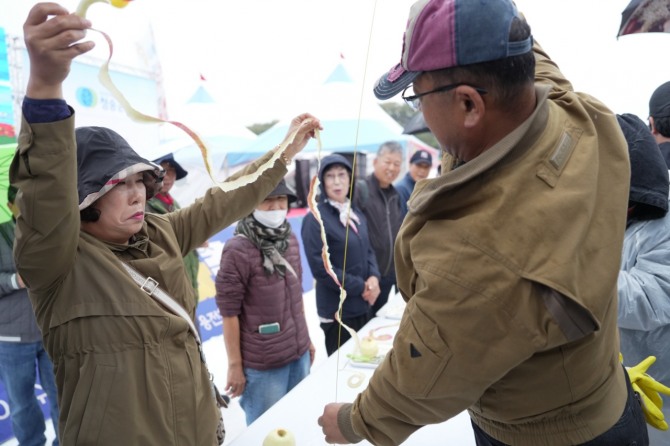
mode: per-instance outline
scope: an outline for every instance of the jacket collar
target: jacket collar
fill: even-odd
[[[545,127],[548,119],[548,103],[547,99],[550,93],[550,87],[545,85],[535,85],[537,104],[533,113],[519,126],[489,149],[467,163],[463,164],[457,169],[446,172],[434,179],[422,181],[416,184],[414,194],[408,203],[408,209],[413,213],[419,213],[428,209],[434,197],[440,196],[444,192],[468,181],[494,166],[514,149],[521,147],[529,147],[538,139]]]

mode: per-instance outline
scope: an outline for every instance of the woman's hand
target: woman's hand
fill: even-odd
[[[380,290],[378,278],[374,276],[372,276],[367,279],[365,283],[365,287],[364,291],[362,295],[363,299],[368,302],[370,306],[374,305],[374,304],[380,293]]]
[[[292,120],[286,136],[285,141],[295,132],[297,132],[291,144],[288,145],[285,152],[286,157],[290,160],[305,147],[311,138],[315,136],[315,130],[322,130],[320,122],[316,117],[308,113],[303,113]]]
[[[23,27],[24,37],[30,60],[30,76],[25,96],[35,99],[55,99],[62,98],[62,83],[69,73],[72,60],[77,56],[91,50],[96,45],[92,41],[76,43],[86,36],[86,30],[91,27],[91,23],[87,20],[70,13],[63,7],[55,3],[38,3],[31,9]]]
[[[236,397],[241,396],[245,389],[246,383],[246,379],[244,375],[242,365],[229,365],[227,376],[227,383],[225,388],[226,394],[232,397]]]

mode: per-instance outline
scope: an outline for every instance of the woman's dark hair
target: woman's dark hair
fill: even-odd
[[[81,222],[97,222],[100,217],[100,211],[91,205],[90,206],[80,211],[80,218]]]
[[[670,137],[670,117],[663,117],[661,118],[654,118],[654,127],[662,136],[666,137]]]

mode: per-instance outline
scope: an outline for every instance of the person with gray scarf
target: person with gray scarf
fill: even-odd
[[[302,271],[299,243],[287,219],[289,203],[297,199],[283,179],[278,185],[253,212],[238,222],[234,237],[226,242],[221,257],[220,267],[216,279],[216,302],[223,319],[224,340],[228,359],[227,383],[225,388],[230,396],[240,397],[240,404],[245,413],[248,426],[308,375],[314,359],[315,349],[309,337],[303,304]]]

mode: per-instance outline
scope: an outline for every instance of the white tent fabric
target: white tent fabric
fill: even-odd
[[[241,165],[257,157],[261,153],[249,153],[245,148],[256,139],[256,135],[235,119],[233,110],[216,102],[202,83],[186,104],[169,117],[172,120],[180,122],[196,132],[208,148],[213,176],[220,181],[228,176],[232,167]],[[200,149],[184,131],[171,124],[163,124],[161,130],[162,145],[141,152],[142,156],[152,160],[173,152],[176,161],[189,173],[184,179],[177,182],[171,193],[182,206],[188,205],[206,192],[213,184],[206,170]]]
[[[327,80],[308,97],[300,108],[294,107],[294,112],[260,135],[245,149],[251,152],[264,151],[281,141],[289,128],[290,120],[296,115],[302,112],[308,112],[318,117],[322,122],[324,129],[321,133],[322,149],[324,153],[339,152],[354,152],[374,153],[383,142],[391,140],[399,142],[405,149],[407,160],[417,148],[429,150],[437,160],[437,151],[414,136],[402,134],[403,128],[381,108],[375,100],[371,91],[363,91],[360,85],[352,79],[341,62],[335,68]],[[316,141],[311,141],[300,156],[308,157],[319,148]]]

